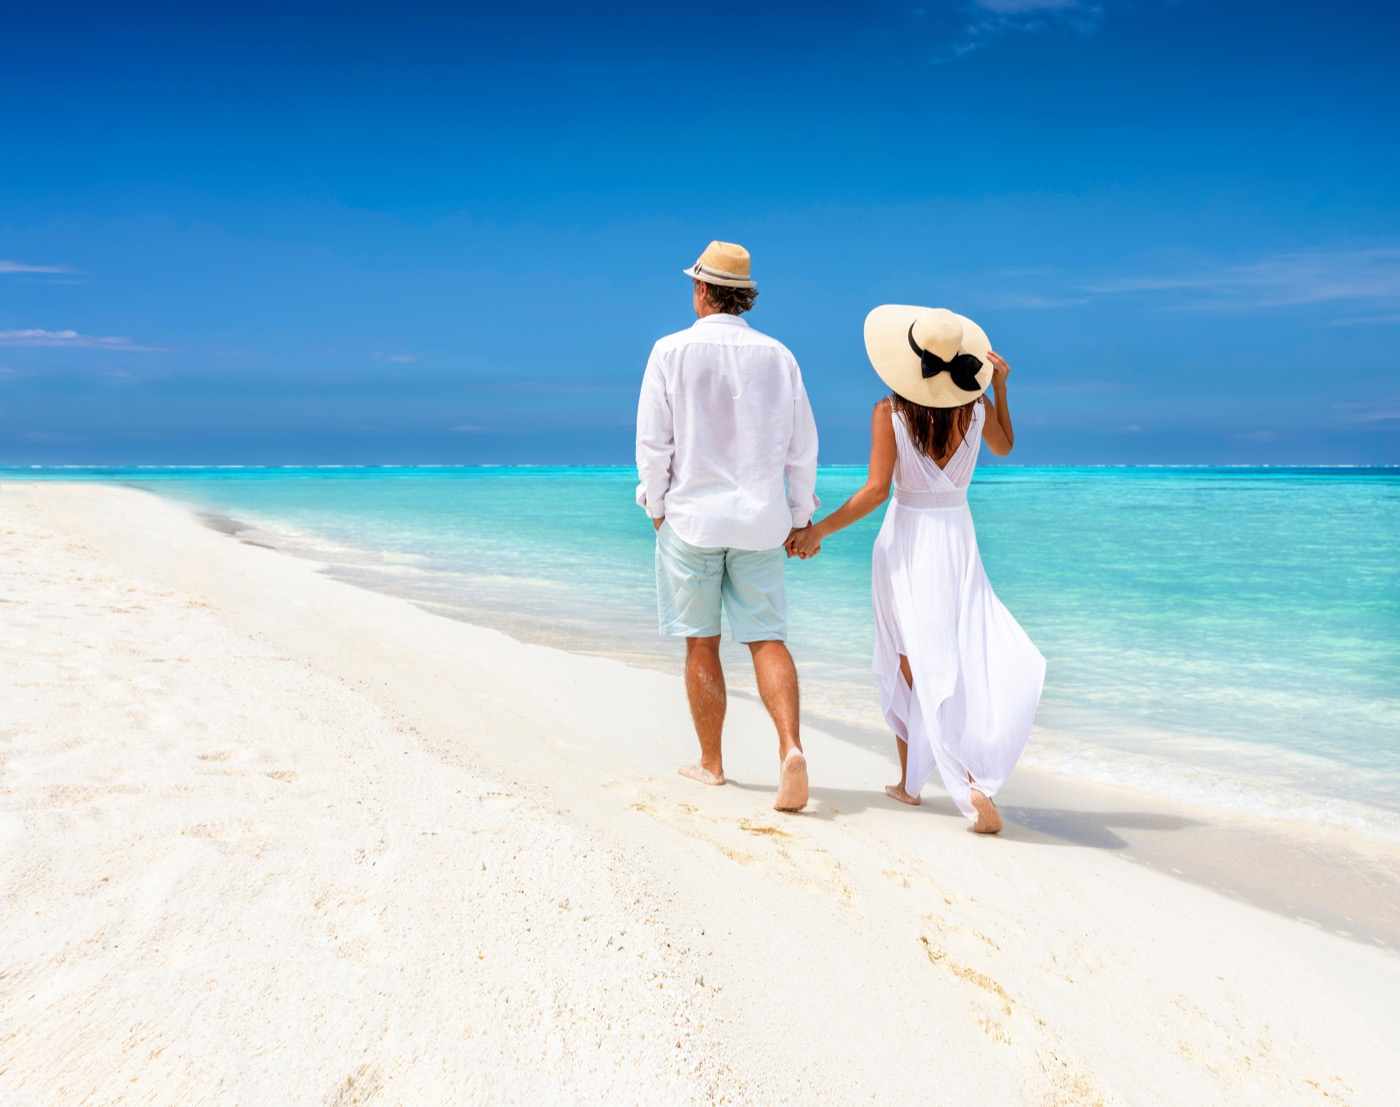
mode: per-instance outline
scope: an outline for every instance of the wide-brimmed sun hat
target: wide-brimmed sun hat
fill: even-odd
[[[706,283],[728,287],[755,288],[756,284],[751,277],[751,259],[748,249],[738,244],[712,240],[692,266],[682,271],[688,276]]]
[[[990,384],[994,371],[988,354],[992,346],[985,332],[973,321],[947,309],[902,305],[880,305],[867,315],[863,329],[866,349],[873,368],[888,387],[903,398],[927,407],[947,408],[964,405],[980,396]]]

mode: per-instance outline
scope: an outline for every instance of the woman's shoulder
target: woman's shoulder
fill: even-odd
[[[872,412],[872,437],[876,439],[893,439],[895,435],[893,414],[894,408],[889,396],[883,398],[874,405]]]

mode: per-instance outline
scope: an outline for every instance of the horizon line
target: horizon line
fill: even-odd
[[[559,469],[636,471],[634,466],[620,463],[483,462],[350,462],[340,463],[280,462],[244,463],[202,462],[176,463],[100,462],[88,463],[0,463],[0,473],[20,473],[42,471],[107,470],[267,470],[300,469],[336,470],[353,469]],[[1400,463],[1220,462],[1069,462],[1036,464],[997,462],[987,466],[986,471],[1013,469],[1268,469],[1380,470],[1400,469]],[[834,462],[817,466],[819,470],[841,469],[864,470],[867,464],[858,462]]]

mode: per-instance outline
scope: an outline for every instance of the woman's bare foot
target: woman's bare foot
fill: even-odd
[[[682,766],[678,771],[680,775],[689,779],[703,784],[716,786],[725,784],[726,780],[722,773],[712,772],[698,764]]]
[[[783,761],[780,771],[780,781],[774,808],[779,811],[792,812],[800,811],[806,806],[809,796],[808,774],[805,756],[800,749],[791,749]]]
[[[902,783],[885,786],[884,790],[886,795],[895,800],[906,805],[915,806],[921,805],[921,797],[909,794]]]
[[[977,789],[972,789],[970,795],[970,801],[977,815],[976,820],[971,828],[974,833],[993,835],[999,833],[1003,826],[1001,817],[993,801]]]

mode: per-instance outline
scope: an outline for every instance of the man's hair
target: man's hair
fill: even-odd
[[[752,309],[757,298],[758,290],[754,288],[724,286],[702,282],[705,296],[709,304],[719,312],[734,315],[739,315]]]

